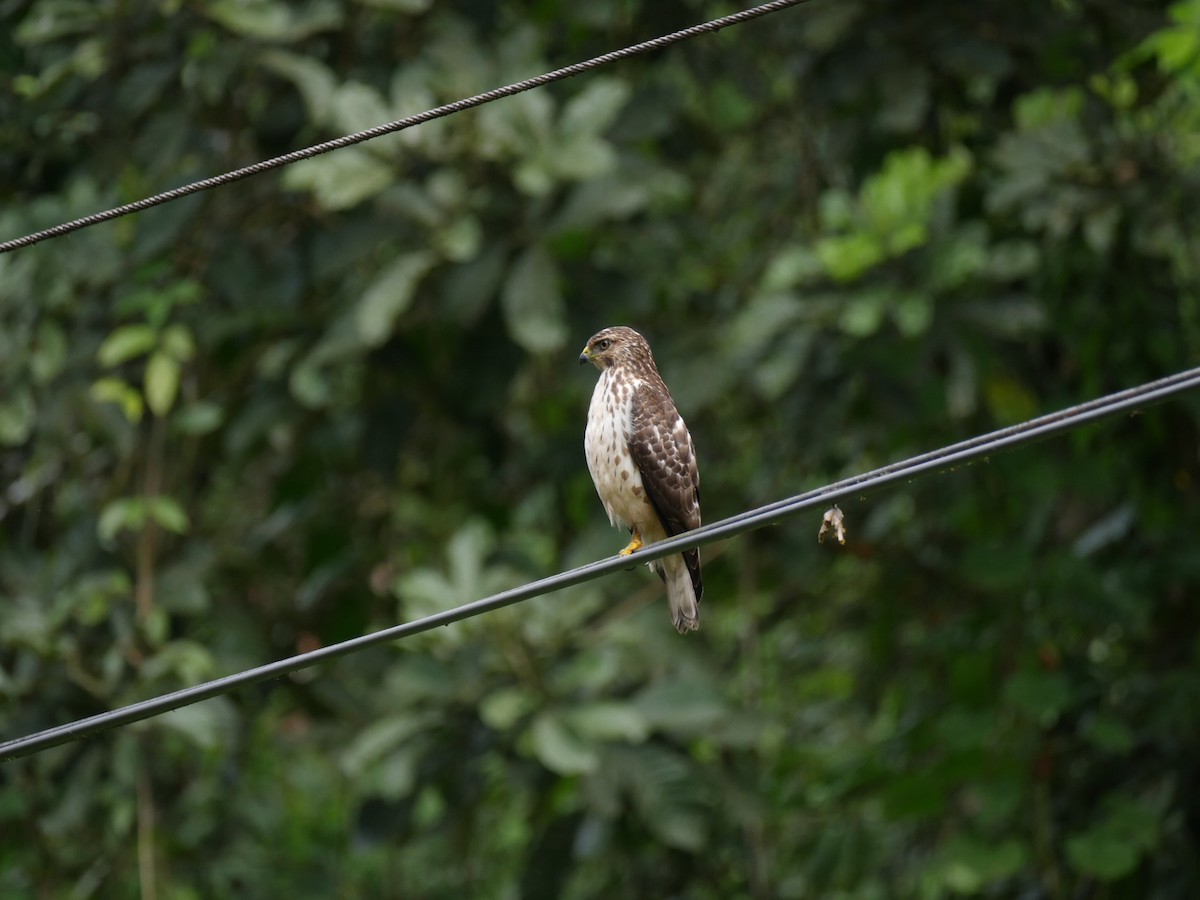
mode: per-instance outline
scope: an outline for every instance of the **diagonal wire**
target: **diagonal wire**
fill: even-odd
[[[617,50],[546,73],[447,104],[388,123],[314,145],[228,172],[165,191],[161,193],[20,237],[0,242],[0,254],[140,211],[187,196],[388,134],[570,77],[599,67],[760,17],[790,7],[799,5],[810,0],[773,0],[764,4]]]
[[[924,454],[736,515],[650,546],[634,554],[639,564],[777,523],[813,507],[822,506],[925,473],[958,466],[1039,439],[1055,435],[1122,412],[1130,412],[1200,386],[1200,368],[1195,368]],[[280,677],[377,645],[414,635],[607,575],[630,565],[631,558],[614,556],[554,575],[500,593],[412,621],[48,729],[0,744],[0,761],[20,757],[146,719],[268,679]]]

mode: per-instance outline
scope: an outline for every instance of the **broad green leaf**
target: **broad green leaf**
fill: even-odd
[[[478,114],[480,153],[486,158],[512,157],[517,159],[532,155],[540,148],[548,148],[552,142],[554,102],[550,94],[543,87],[518,94],[502,102],[484,106]]]
[[[203,645],[197,641],[176,639],[165,643],[160,650],[142,664],[139,675],[147,680],[167,677],[189,684],[196,684],[211,676],[214,668],[214,660],[211,652]],[[164,628],[168,621],[164,613],[160,618]],[[156,613],[161,612],[156,606]]]
[[[1137,738],[1132,729],[1123,721],[1114,715],[1099,713],[1086,720],[1083,731],[1090,742],[1103,750],[1120,755],[1126,754],[1136,746]]]
[[[1197,58],[1200,54],[1200,30],[1193,25],[1185,26],[1162,30],[1157,32],[1147,39],[1146,46],[1156,56],[1160,68],[1166,72],[1176,72],[1185,70],[1189,66],[1195,66]]]
[[[1082,873],[1104,881],[1113,881],[1125,877],[1137,867],[1143,856],[1153,851],[1159,844],[1163,824],[1155,800],[1137,799],[1117,794],[1107,799],[1104,814],[1085,830],[1069,838],[1066,843],[1067,856],[1073,867]]]
[[[857,214],[855,198],[844,190],[835,188],[824,192],[819,199],[819,206],[821,226],[826,231],[842,231],[850,228],[855,225]]]
[[[329,405],[333,396],[333,390],[328,372],[309,357],[308,356],[292,369],[288,377],[288,384],[290,392],[301,405],[311,409],[316,409]]]
[[[89,392],[93,400],[103,403],[108,402],[118,404],[128,421],[135,424],[140,421],[143,414],[143,400],[141,394],[134,388],[122,379],[114,378],[103,378],[96,381]]]
[[[386,123],[394,118],[382,94],[372,86],[360,82],[350,81],[337,88],[332,102],[333,122],[338,129],[346,133],[362,131]],[[372,147],[376,147],[381,139],[376,139],[371,142]]]
[[[874,233],[885,237],[894,253],[898,255],[924,242],[926,225],[931,215],[934,200],[947,189],[961,182],[971,170],[972,158],[966,150],[956,147],[946,157],[934,158],[922,146],[890,153],[879,172],[871,176],[864,182],[859,199],[862,214]]]
[[[962,836],[951,839],[941,852],[933,870],[944,886],[959,894],[976,894],[991,886],[1010,878],[1028,862],[1029,852],[1023,842],[1012,838],[997,842]]]
[[[546,197],[556,186],[556,172],[558,160],[549,153],[536,153],[523,160],[517,167],[514,173],[514,182],[518,189],[527,195],[537,198]]]
[[[355,320],[358,334],[364,344],[374,347],[383,344],[393,333],[396,321],[411,305],[421,278],[427,273],[434,263],[432,255],[425,251],[416,251],[402,255],[385,267],[360,298],[355,311]]]
[[[1096,73],[1089,80],[1089,86],[1095,93],[1117,109],[1124,111],[1131,110],[1139,99],[1139,83],[1127,74],[1111,71],[1102,73]],[[1200,32],[1196,35],[1200,39]]]
[[[431,7],[433,0],[355,0],[363,5],[393,10],[414,15],[427,11]]]
[[[823,266],[813,247],[806,245],[793,245],[784,248],[772,257],[762,278],[760,288],[763,292],[769,294],[784,291],[813,280],[821,275]]]
[[[600,177],[609,173],[615,168],[617,159],[614,149],[604,139],[587,135],[580,135],[569,139],[560,146],[552,158],[552,171],[561,178],[580,181]]]
[[[393,169],[363,147],[350,147],[297,163],[287,168],[283,176],[283,184],[290,189],[310,191],[325,210],[334,211],[350,208],[377,194],[392,184],[395,177]]]
[[[163,332],[161,338],[161,350],[174,359],[181,363],[190,361],[195,354],[195,344],[190,330],[183,325],[175,324],[167,327]]]
[[[1049,87],[1036,89],[1018,97],[1014,104],[1014,116],[1020,128],[1026,132],[1065,120],[1075,122],[1081,115],[1086,97],[1084,91],[1078,87],[1071,87],[1063,89]]]
[[[881,799],[883,813],[890,819],[902,821],[928,821],[942,814],[946,808],[952,783],[950,777],[940,770],[929,769],[916,772],[900,773],[890,778],[877,795]]]
[[[1116,232],[1122,217],[1122,211],[1119,205],[1114,204],[1097,209],[1084,216],[1083,221],[1084,236],[1093,252],[1099,255],[1107,255],[1116,237]]]
[[[202,702],[174,709],[162,715],[156,722],[185,736],[201,749],[213,750],[226,745],[234,738],[237,715],[232,702],[227,697],[214,697]]]
[[[724,131],[731,132],[739,130],[751,123],[760,111],[760,103],[752,96],[748,96],[732,79],[722,78],[716,81],[709,90],[704,114],[711,119],[714,126]]]
[[[727,715],[727,708],[719,695],[707,684],[695,679],[658,681],[651,683],[634,698],[633,705],[650,725],[657,728],[687,732],[701,732],[707,725]]]
[[[144,388],[147,405],[156,416],[161,417],[167,415],[174,403],[177,395],[181,373],[180,362],[160,350],[152,354],[146,364]]]
[[[725,343],[726,350],[740,365],[749,365],[761,359],[764,351],[784,333],[794,333],[803,310],[803,304],[791,294],[781,293],[765,293],[751,299],[740,311],[733,321],[728,339]]]
[[[1074,541],[1073,549],[1076,554],[1082,557],[1089,556],[1124,540],[1137,525],[1137,510],[1130,504],[1122,504],[1096,521]]]
[[[1117,880],[1131,873],[1138,865],[1141,855],[1139,849],[1123,840],[1122,836],[1099,828],[1069,838],[1066,843],[1067,856],[1072,866],[1080,872],[1103,881]]]
[[[532,353],[550,353],[561,349],[566,343],[568,336],[564,306],[558,282],[558,270],[553,258],[543,244],[535,244],[526,250],[511,267],[502,294],[502,306],[509,335],[519,346]]]
[[[489,727],[499,731],[509,731],[523,717],[535,708],[535,698],[526,691],[515,688],[506,688],[490,693],[480,705],[480,716]]]
[[[353,775],[396,752],[399,746],[413,737],[427,722],[421,715],[396,713],[381,718],[364,727],[341,753],[339,760],[342,771],[348,775]]]
[[[929,238],[937,200],[949,189],[960,183],[971,171],[973,160],[966,150],[956,147],[945,157],[935,159],[922,146],[890,153],[880,170],[866,179],[856,199],[839,190],[826,191],[821,203],[822,222],[826,231],[847,231],[819,238],[815,252],[830,275],[837,281],[853,281],[889,257],[897,257],[925,244]]]
[[[996,242],[987,250],[986,271],[988,276],[997,281],[1015,280],[1028,277],[1036,268],[1040,261],[1040,253],[1036,243],[1026,240],[1015,239]]]
[[[703,802],[704,784],[695,778],[695,770],[685,757],[660,745],[645,745],[615,757],[629,770],[622,775],[632,782],[634,799],[640,814],[652,831],[667,845],[693,852],[698,851],[704,844],[707,822]]]
[[[220,427],[224,421],[225,413],[222,407],[213,402],[201,401],[181,408],[176,412],[173,423],[174,427],[183,433],[193,435],[201,435],[211,433]]]
[[[581,135],[595,135],[603,133],[615,122],[631,93],[629,83],[616,78],[597,77],[587,82],[584,88],[564,105],[560,118],[559,127],[562,133],[569,138]]]
[[[561,775],[577,775],[593,771],[599,763],[599,756],[596,747],[571,730],[559,715],[545,711],[535,718],[530,730],[530,736],[535,754],[545,767]]]
[[[959,233],[937,242],[933,247],[933,270],[931,274],[931,291],[947,291],[959,288],[970,283],[988,264],[987,232],[981,227],[964,226]]]
[[[395,70],[388,93],[389,106],[392,119],[397,120],[421,113],[441,103],[439,96],[432,88],[435,77],[428,66],[415,60],[412,65],[406,65]],[[437,156],[444,147],[448,135],[454,134],[454,125],[446,119],[437,119],[408,127],[397,133],[399,144],[411,148],[418,148],[422,151]],[[445,174],[446,170],[434,175]],[[455,177],[461,177],[456,171]]]
[[[597,702],[574,707],[563,715],[576,734],[598,741],[619,740],[635,743],[645,740],[649,732],[649,725],[639,710],[630,704],[613,702]]]
[[[670,179],[664,177],[661,183],[653,185],[631,177],[628,172],[614,172],[608,176],[589,180],[578,185],[572,190],[568,200],[555,219],[549,232],[556,235],[578,231],[587,231],[596,227],[598,223],[610,219],[627,219],[648,205],[655,190],[670,190]]]
[[[987,380],[984,385],[984,396],[995,419],[1002,424],[1013,424],[1033,417],[1038,412],[1035,398],[1028,388],[1015,379],[998,375]]]
[[[71,599],[71,607],[76,621],[89,628],[98,626],[112,613],[113,609],[128,601],[132,588],[129,575],[125,571],[113,570],[106,570],[83,576],[68,593]]]
[[[97,521],[97,532],[100,542],[106,546],[111,545],[119,531],[126,529],[136,531],[144,526],[147,513],[144,501],[140,498],[122,498],[109,502],[102,511]]]
[[[888,252],[891,256],[900,256],[909,251],[926,243],[929,235],[927,226],[921,222],[904,222],[896,225],[887,235],[885,245]]]
[[[437,229],[432,237],[436,247],[446,259],[452,262],[463,262],[473,259],[478,253],[484,237],[483,229],[478,218],[473,215],[465,214],[455,218],[443,227]]]
[[[752,372],[753,383],[762,396],[774,402],[795,387],[797,377],[807,362],[818,338],[814,330],[794,327],[781,333],[780,337],[758,361]]]
[[[342,23],[342,13],[339,5],[331,0],[312,0],[298,7],[276,0],[210,0],[204,10],[208,16],[233,32],[261,40],[287,42],[299,41],[308,36],[335,28]]]
[[[393,589],[396,596],[404,601],[406,610],[412,613],[427,614],[441,610],[457,603],[466,602],[466,598],[459,596],[456,586],[439,571],[431,568],[420,568],[403,574],[394,582]]]
[[[319,124],[331,121],[334,95],[337,87],[337,82],[333,72],[323,63],[313,58],[282,50],[267,50],[258,57],[262,65],[278,73],[292,82],[303,97],[311,119]]]
[[[186,533],[189,526],[189,520],[181,505],[173,498],[162,494],[144,499],[146,511],[151,519],[164,528],[170,531],[181,534]]]
[[[45,3],[29,8],[34,11],[19,18],[20,24],[13,32],[17,45],[36,46],[78,35],[85,37],[104,25],[104,11],[89,2],[68,2]]]
[[[53,379],[62,372],[67,362],[69,349],[63,330],[54,322],[47,320],[39,324],[37,341],[30,359],[30,368],[35,380],[43,384]]]
[[[269,39],[281,38],[289,30],[292,20],[292,16],[288,6],[277,0],[215,0],[207,5],[206,11],[209,16],[230,30],[255,37]]]
[[[1036,720],[1052,723],[1073,700],[1074,695],[1067,677],[1061,673],[1027,668],[1012,675],[1005,686],[1004,693],[1007,702]]]
[[[878,291],[866,291],[848,298],[839,317],[839,325],[844,332],[855,337],[867,337],[877,332],[882,325],[888,306],[888,298]]]
[[[171,618],[163,605],[155,602],[146,613],[139,618],[139,630],[149,648],[163,648],[167,643]],[[159,666],[167,659],[152,657],[141,665],[139,675],[157,678],[168,672],[165,665]]]
[[[682,808],[659,809],[652,817],[650,823],[656,834],[669,846],[691,853],[699,852],[704,847],[706,830],[705,817],[701,811]]]
[[[24,443],[29,438],[36,422],[37,408],[32,392],[25,387],[12,392],[6,397],[0,400],[0,444],[8,446],[17,446]]]
[[[97,355],[98,360],[101,365],[109,368],[114,367],[128,360],[144,355],[152,350],[158,344],[158,332],[147,324],[135,324],[120,327],[111,333],[100,346]]]
[[[818,241],[815,248],[816,254],[831,277],[838,281],[849,282],[861,277],[885,258],[885,250],[874,236],[864,232],[841,237],[823,238]]]
[[[495,298],[506,270],[506,254],[501,246],[494,244],[469,261],[448,267],[440,281],[441,301],[436,308],[445,321],[453,322],[460,326],[475,323]]]
[[[163,286],[143,287],[122,295],[116,305],[117,315],[136,315],[144,318],[144,324],[129,327],[149,327],[157,332],[165,326],[171,314],[176,308],[196,303],[201,299],[203,292],[202,286],[193,279],[185,278],[172,281]]]
[[[912,293],[906,293],[896,298],[892,308],[892,317],[902,335],[912,338],[918,337],[928,330],[933,320],[934,314],[933,304],[928,296]]]
[[[964,319],[973,323],[995,336],[1027,338],[1031,335],[1045,331],[1047,324],[1047,312],[1040,303],[1020,296],[1000,299],[991,299],[985,303],[966,303],[959,306],[958,312]]]
[[[417,748],[412,745],[405,745],[378,762],[374,769],[371,782],[382,798],[395,801],[407,796],[411,793],[417,782],[421,760]]]

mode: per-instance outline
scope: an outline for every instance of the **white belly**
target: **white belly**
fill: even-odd
[[[585,450],[588,466],[598,494],[613,525],[629,529],[636,528],[648,544],[666,537],[653,506],[647,498],[640,473],[629,452],[632,394],[640,383],[636,381],[624,384],[622,391],[610,378],[610,372],[605,369],[598,381],[590,404],[585,435]]]

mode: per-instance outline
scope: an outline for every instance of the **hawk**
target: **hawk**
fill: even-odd
[[[631,328],[620,326],[601,330],[590,339],[579,357],[580,364],[592,362],[601,373],[590,403],[585,434],[585,453],[593,482],[613,526],[629,529],[632,539],[619,554],[627,556],[643,547],[701,525],[698,467],[691,437],[657,368],[647,341]],[[699,605],[703,592],[699,551],[695,549],[648,563],[666,584],[672,622],[680,634],[699,628]]]

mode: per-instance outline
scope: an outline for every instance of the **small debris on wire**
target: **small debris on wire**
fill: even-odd
[[[846,545],[846,532],[844,524],[844,515],[839,506],[835,505],[825,512],[818,534],[818,542],[824,543],[826,535],[832,530],[835,537],[840,545]]]

